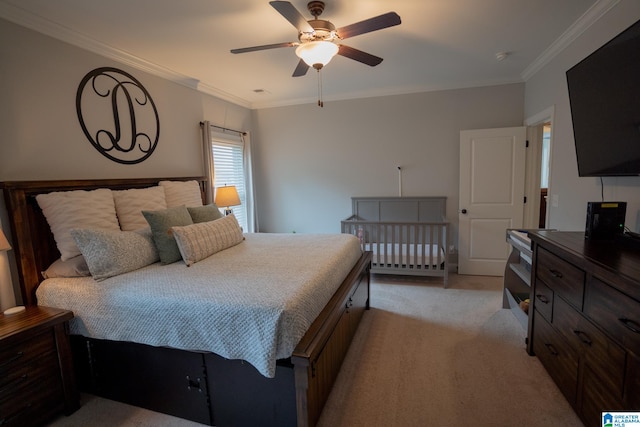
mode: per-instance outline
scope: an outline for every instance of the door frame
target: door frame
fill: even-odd
[[[542,133],[540,129],[543,124],[549,123],[551,128],[551,132],[549,161],[548,194],[551,198],[552,176],[554,129],[555,106],[551,106],[532,116],[525,119],[524,123],[527,128],[527,137],[529,144],[527,151],[526,162],[525,189],[525,195],[527,199],[524,208],[523,228],[538,228],[539,211],[540,205],[539,201],[540,193],[540,178],[542,163],[541,153]],[[550,203],[547,203],[545,218],[545,224],[549,224]]]

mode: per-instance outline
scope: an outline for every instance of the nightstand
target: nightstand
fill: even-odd
[[[25,311],[11,315],[0,314],[0,426],[35,426],[40,425],[61,412],[69,414],[75,411],[79,406],[79,393],[75,379],[68,330],[68,321],[74,317],[71,311],[38,306],[27,306]]]

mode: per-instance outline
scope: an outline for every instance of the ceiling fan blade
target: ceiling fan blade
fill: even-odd
[[[373,67],[381,63],[383,59],[374,55],[365,52],[345,45],[339,45],[338,55],[346,57]]]
[[[314,30],[304,17],[290,2],[286,1],[270,1],[270,5],[275,9],[286,19],[295,27],[301,32],[313,32]]]
[[[292,77],[298,77],[306,75],[307,72],[310,67],[301,58],[292,75]]]
[[[339,28],[336,32],[340,39],[344,39],[366,33],[401,24],[401,17],[396,12],[390,12],[385,14]]]
[[[292,42],[283,42],[285,43],[280,43],[265,45],[250,47],[237,49],[233,49],[229,52],[236,54],[257,51],[271,49],[275,48],[288,47],[295,47],[300,43]]]

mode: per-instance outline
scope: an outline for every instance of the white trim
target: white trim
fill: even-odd
[[[544,110],[525,119],[525,126],[532,126],[544,123],[548,121],[553,121],[555,113],[555,105],[552,105]]]
[[[539,71],[583,33],[592,25],[596,22],[612,8],[619,3],[620,0],[598,0],[575,22],[539,56],[523,71],[521,75],[524,81],[528,81],[533,75]]]
[[[547,193],[548,200],[545,215],[545,224],[549,224],[551,209],[551,204],[550,204],[553,182],[552,176],[553,166],[553,147],[555,144],[555,139],[554,135],[555,131],[555,105],[553,105],[525,119],[525,125],[530,129],[541,125],[545,123],[550,123],[551,129],[551,144],[549,158],[548,195]],[[534,164],[528,163],[528,167],[534,168],[539,172],[541,167],[541,156],[539,152],[541,148],[536,146],[536,151],[535,155],[532,155],[532,161],[537,162]],[[533,218],[538,213],[530,211],[529,214],[529,219]],[[532,188],[536,188],[533,183],[528,183],[528,188],[530,192]],[[537,189],[533,191],[539,191],[539,182],[536,183]],[[541,141],[541,135],[539,135],[538,141]],[[538,181],[539,179],[539,173],[538,174]]]

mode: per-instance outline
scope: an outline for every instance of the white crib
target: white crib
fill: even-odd
[[[392,274],[442,277],[446,288],[448,283],[448,249],[449,224],[446,220],[446,197],[352,197],[352,215],[341,222],[341,232],[359,236],[363,250],[373,251],[373,255],[371,273]]]

